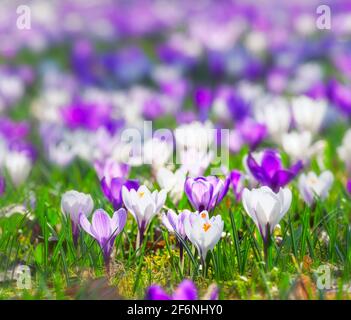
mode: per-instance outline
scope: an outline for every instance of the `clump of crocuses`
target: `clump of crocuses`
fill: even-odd
[[[93,214],[91,224],[85,214],[80,214],[79,221],[82,228],[97,241],[102,251],[107,272],[108,274],[109,272],[110,259],[113,248],[114,242],[117,236],[117,235],[121,233],[126,223],[127,215],[126,211],[123,207],[113,214],[111,219],[107,212],[102,209],[97,209]]]
[[[224,181],[219,178],[215,176],[210,176],[206,177],[200,176],[201,177],[194,178],[188,177],[185,183],[185,192],[191,204],[195,210],[201,212],[205,210],[210,212],[220,203],[228,191],[230,180],[228,177]]]

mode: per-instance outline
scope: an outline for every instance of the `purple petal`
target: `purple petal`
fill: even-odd
[[[99,209],[95,211],[95,212],[92,219],[92,225],[91,229],[95,236],[101,247],[103,247],[108,239],[109,239],[111,235],[111,231],[110,218],[107,213],[103,210]]]
[[[95,238],[95,234],[92,232],[91,228],[91,224],[87,218],[82,212],[79,217],[79,223],[80,225],[83,229],[84,230],[94,238]]]
[[[6,182],[4,177],[0,176],[0,196],[1,196],[5,193],[6,187]]]
[[[195,284],[190,280],[183,280],[175,291],[173,295],[173,300],[197,300],[197,290]]]
[[[111,228],[114,233],[115,237],[117,235],[123,230],[126,223],[127,217],[127,213],[125,209],[124,208],[120,208],[119,210],[115,212],[112,218],[111,223]]]
[[[303,168],[303,162],[301,161],[299,161],[296,163],[292,166],[291,166],[289,170],[296,176]]]
[[[347,191],[351,194],[351,180],[350,178],[347,182],[346,187]]]
[[[140,185],[138,181],[139,180],[127,180],[124,184],[124,185],[129,191],[133,189],[135,190],[139,190],[138,189]]]
[[[293,172],[285,170],[281,170],[277,172],[276,172],[272,180],[271,185],[270,187],[274,190],[272,191],[278,192],[280,188],[280,187],[284,187],[286,185],[292,180],[294,179],[295,175]]]
[[[152,285],[147,289],[146,298],[148,300],[171,300],[171,298],[160,286],[156,285]]]
[[[276,172],[282,168],[281,161],[281,160],[278,153],[272,150],[268,150],[266,151],[265,151],[263,156],[261,166],[268,176],[272,178],[275,174]]]
[[[258,164],[251,154],[249,154],[247,160],[247,164],[250,171],[254,178],[259,182],[263,184],[267,184],[270,180],[263,168],[258,165]]]

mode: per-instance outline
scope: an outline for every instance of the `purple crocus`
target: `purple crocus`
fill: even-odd
[[[227,178],[223,181],[215,176],[211,176],[205,177],[201,176],[196,178],[192,178],[188,177],[185,183],[185,192],[190,202],[195,209],[200,212],[205,211],[212,211],[221,201],[227,193],[228,191],[230,180],[231,179]]]
[[[302,161],[299,161],[287,169],[283,168],[281,159],[280,155],[277,151],[268,149],[254,156],[251,152],[249,153],[246,161],[248,169],[253,177],[260,183],[264,186],[269,186],[274,192],[278,192],[280,188],[285,186],[297,176],[303,166]]]
[[[171,209],[166,212],[168,213],[163,213],[162,217],[162,221],[163,225],[167,228],[170,233],[175,233],[175,232],[184,239],[186,239],[186,235],[184,227],[184,223],[185,219],[188,219],[191,213],[189,210],[185,210],[181,212],[178,215]]]
[[[80,214],[79,220],[80,222],[80,226],[97,241],[101,248],[106,266],[107,272],[109,272],[109,264],[110,258],[112,251],[114,242],[116,237],[123,229],[126,223],[127,213],[125,209],[121,208],[113,214],[112,218],[102,209],[97,210],[93,213],[92,222],[91,224],[84,214]]]
[[[349,193],[350,195],[351,193],[351,179],[349,179],[346,184],[346,189]]]
[[[250,148],[252,150],[256,149],[261,142],[267,137],[267,129],[265,125],[257,122],[251,118],[245,118],[243,121],[239,122],[236,128],[240,134],[241,138]]]
[[[4,177],[0,176],[0,196],[1,196],[5,193],[6,187],[6,182]]]
[[[195,105],[196,105],[199,111],[200,115],[200,119],[204,121],[208,117],[208,113],[211,107],[213,99],[213,94],[210,88],[204,87],[199,87],[195,90],[194,97]]]
[[[195,285],[191,280],[186,279],[181,282],[172,295],[166,293],[163,288],[158,285],[153,285],[148,288],[146,294],[146,300],[198,300],[198,294],[197,289]],[[218,300],[218,290],[217,286],[210,286],[210,292],[207,298],[209,300]]]
[[[244,188],[244,182],[245,178],[244,174],[237,170],[232,170],[229,176],[231,184],[236,200],[237,201],[239,202],[241,199],[242,192]]]
[[[101,181],[101,187],[103,192],[105,196],[113,206],[114,209],[117,210],[123,206],[122,193],[122,187],[124,186],[129,190],[133,189],[136,190],[139,188],[139,182],[136,180],[126,180],[125,178],[121,177],[112,178],[104,177]]]
[[[351,116],[351,93],[349,89],[349,87],[350,86],[344,85],[333,79],[327,85],[328,96],[332,103],[342,112],[347,116]]]
[[[163,213],[162,217],[162,221],[163,225],[167,228],[170,233],[176,233],[177,236],[180,237],[185,241],[187,237],[185,232],[185,228],[184,224],[186,219],[189,219],[191,212],[188,210],[181,211],[178,215],[171,209],[166,212],[168,213]],[[183,267],[183,261],[184,263],[183,256],[183,246],[181,242],[182,241],[179,241],[179,246],[180,252],[179,254],[182,267]]]
[[[81,101],[78,101],[64,107],[61,111],[62,118],[64,122],[70,129],[75,130],[73,129],[83,128],[87,130],[94,131],[100,127],[104,127],[108,128],[111,123],[111,107],[105,104],[101,104],[89,103]]]
[[[113,159],[109,158],[107,159],[102,161],[97,159],[94,163],[94,167],[97,173],[99,179],[101,180],[105,177],[107,181],[109,185],[112,179],[112,178],[121,177],[125,177],[129,175],[130,168],[129,165],[128,165],[124,163],[120,163]]]

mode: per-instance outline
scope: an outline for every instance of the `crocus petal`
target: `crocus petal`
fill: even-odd
[[[87,218],[84,214],[80,214],[80,220],[79,218],[80,224],[80,225],[83,229],[84,230],[93,237],[95,238],[95,234],[92,232],[91,228],[91,224]]]
[[[251,154],[249,154],[247,158],[247,165],[251,173],[256,180],[264,184],[271,180],[269,178],[262,167],[258,165],[258,164]]]
[[[197,290],[195,285],[192,281],[188,280],[183,280],[179,285],[175,291],[173,295],[173,299],[176,300],[197,300]]]
[[[120,208],[119,210],[114,213],[112,218],[111,221],[111,228],[114,233],[114,235],[118,235],[123,229],[126,223],[127,218],[127,214],[125,209],[124,208]]]
[[[347,182],[346,187],[347,191],[351,194],[351,180],[350,178]]]
[[[171,300],[171,298],[160,286],[156,285],[152,285],[147,289],[146,298],[148,300]]]
[[[105,242],[109,239],[111,235],[110,218],[107,213],[103,210],[101,209],[97,209],[93,215],[92,222],[92,228],[91,226],[92,231],[95,235],[96,240],[97,239],[101,246],[105,245]]]
[[[281,160],[279,156],[276,151],[270,150],[266,150],[263,156],[261,165],[264,170],[268,175],[268,176],[272,178],[276,171],[280,170],[281,168]]]

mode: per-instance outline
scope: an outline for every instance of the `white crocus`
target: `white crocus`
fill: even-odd
[[[291,112],[287,100],[283,98],[277,97],[272,98],[268,97],[261,100],[255,104],[255,117],[258,122],[262,123],[266,126],[269,133],[273,140],[278,143],[281,142],[281,138],[284,133],[288,132],[291,122]]]
[[[14,185],[17,187],[24,183],[27,179],[31,171],[32,167],[32,162],[30,158],[23,153],[17,152],[11,152],[6,155],[5,162],[5,168],[7,171]]]
[[[242,195],[244,209],[254,222],[258,228],[265,242],[269,239],[269,234],[273,233],[274,229],[289,209],[292,201],[292,192],[287,188],[281,188],[278,193],[273,192],[269,187],[265,186],[259,188],[250,190],[245,188]]]
[[[311,132],[307,131],[300,132],[294,131],[289,133],[285,133],[282,137],[282,146],[285,152],[288,154],[292,161],[304,160],[308,160],[315,155],[322,155],[325,147],[325,141],[320,140],[312,144],[312,136]]]
[[[318,176],[314,172],[310,172],[307,174],[302,174],[299,179],[298,184],[300,194],[306,203],[310,206],[314,203],[316,197],[322,200],[326,199],[332,186],[334,179],[333,173],[329,171],[325,171]]]
[[[209,218],[207,210],[199,213],[198,212],[190,214],[189,219],[185,219],[185,232],[188,238],[192,244],[194,244],[198,251],[204,265],[208,251],[213,249],[220,239],[223,231],[224,224],[222,219],[220,215],[214,216]]]
[[[63,213],[67,216],[69,216],[73,223],[77,225],[79,224],[79,216],[81,213],[88,217],[90,216],[92,212],[94,207],[94,203],[92,197],[88,194],[83,193],[73,190],[65,192],[62,196],[61,201],[61,209]]]
[[[349,129],[345,134],[343,140],[342,139],[342,144],[337,150],[339,158],[344,161],[346,167],[349,172],[351,172],[351,129]]]
[[[144,163],[152,165],[152,167],[155,171],[169,163],[173,153],[173,144],[168,142],[169,141],[164,141],[158,138],[154,138],[145,142],[144,149]]]
[[[292,111],[294,120],[297,128],[301,131],[309,131],[313,134],[317,133],[321,126],[325,116],[327,109],[327,105],[325,100],[315,100],[306,96],[302,96],[292,99]]]
[[[170,170],[166,168],[162,168],[158,170],[157,175],[157,181],[161,188],[166,190],[173,202],[175,203],[179,202],[183,195],[184,191],[184,186],[186,178],[186,173],[183,169],[179,169],[174,172],[174,173]]]
[[[137,222],[139,231],[138,236],[137,246],[139,246],[142,242],[145,231],[150,222],[156,214],[160,212],[166,200],[167,192],[163,189],[159,191],[156,190],[151,193],[149,189],[145,185],[141,185],[137,191],[133,189],[129,190],[123,185],[122,192],[122,197],[124,204],[128,210],[132,215]]]

